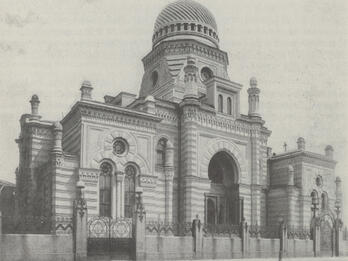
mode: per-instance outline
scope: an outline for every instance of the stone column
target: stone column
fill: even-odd
[[[87,205],[85,200],[83,196],[82,190],[84,187],[83,181],[78,181],[76,186],[77,192],[77,196],[74,202],[74,211],[73,215],[74,229],[74,251],[75,259],[73,260],[79,261],[83,261],[87,260],[87,214]]]
[[[116,172],[116,195],[117,193],[116,200],[116,216],[117,218],[125,216],[124,215],[124,200],[123,189],[124,173],[122,172]]]
[[[165,153],[165,205],[165,222],[168,223],[172,222],[172,215],[173,187],[174,167],[174,148],[172,144],[168,141],[167,140],[167,145]]]
[[[146,213],[143,205],[142,198],[142,188],[139,188],[136,192],[136,201],[135,232],[135,260],[140,261],[145,260],[146,244],[145,223],[146,225]]]
[[[112,218],[116,218],[117,216],[117,190],[116,185],[117,187],[116,178],[117,180],[116,175],[117,174],[112,175],[111,183],[112,183],[111,200],[111,214]]]

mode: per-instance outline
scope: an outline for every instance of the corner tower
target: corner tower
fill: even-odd
[[[161,11],[156,20],[152,39],[153,47],[149,54],[143,58],[144,69],[145,71],[142,81],[140,93],[139,97],[145,97],[151,95],[157,98],[174,102],[179,103],[183,100],[185,93],[185,73],[184,69],[187,65],[190,57],[196,61],[196,66],[198,69],[197,85],[199,98],[205,98],[206,103],[215,106],[218,89],[224,89],[224,92],[231,92],[234,97],[236,107],[233,111],[238,111],[240,85],[230,81],[227,73],[228,61],[227,54],[219,49],[219,40],[218,31],[215,19],[211,12],[207,8],[192,0],[180,0],[169,4]]]

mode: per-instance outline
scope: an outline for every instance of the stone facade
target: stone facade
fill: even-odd
[[[139,96],[123,92],[115,96],[105,96],[104,102],[93,100],[93,87],[87,80],[81,84],[81,100],[75,103],[68,114],[59,122],[43,120],[39,113],[39,99],[35,94],[31,100],[31,113],[21,116],[21,132],[17,141],[20,153],[17,181],[18,212],[22,214],[52,216],[72,216],[77,182],[81,180],[85,184],[84,195],[87,202],[88,214],[93,216],[106,215],[113,217],[131,217],[135,207],[134,194],[138,188],[142,188],[147,220],[162,220],[166,222],[191,222],[197,214],[204,223],[221,224],[238,224],[244,219],[249,224],[267,225],[276,222],[281,217],[294,226],[309,226],[311,221],[311,195],[314,190],[318,193],[320,200],[328,200],[328,205],[321,211],[333,215],[336,200],[340,195],[334,172],[335,162],[332,158],[332,148],[328,147],[324,156],[305,151],[302,140],[299,140],[299,149],[272,156],[267,144],[271,131],[267,129],[260,113],[260,91],[256,78],[251,78],[248,90],[249,111],[247,115],[240,113],[240,91],[243,86],[230,80],[228,73],[228,54],[218,48],[217,28],[211,14],[186,16],[195,11],[201,14],[208,11],[199,4],[192,1],[178,1],[165,8],[156,24],[153,40],[153,48],[143,59],[144,73]],[[177,17],[173,10],[175,3],[190,11],[183,17]]]

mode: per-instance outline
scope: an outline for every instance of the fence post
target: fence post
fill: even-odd
[[[313,247],[314,255],[315,257],[320,256],[320,218],[316,217],[315,219],[314,217],[313,235]]]
[[[74,229],[74,235],[73,239],[74,249],[74,261],[82,261],[87,260],[87,214],[88,216],[87,209],[87,205],[82,193],[82,189],[85,187],[82,181],[78,181],[76,186],[77,190],[77,197],[74,203],[74,211],[73,215]]]
[[[142,198],[142,192],[143,192],[141,187],[137,187],[136,192],[136,198],[137,204],[136,203],[135,221],[135,260],[137,261],[141,261],[146,260],[146,254],[145,256],[146,248],[146,213],[143,205]]]
[[[200,258],[202,255],[202,225],[198,214],[197,214],[195,219],[193,220],[192,225],[193,246],[194,255],[196,258]]]
[[[342,230],[343,224],[341,220],[342,219],[337,218],[335,221],[335,256],[340,256],[344,254],[343,247],[343,232]]]
[[[279,232],[280,242],[279,259],[280,260],[282,260],[282,257],[286,254],[287,236],[287,228],[284,222],[284,220],[281,220],[280,223]]]
[[[249,232],[249,228],[247,223],[244,218],[243,218],[240,224],[241,233],[242,253],[243,258],[247,257],[248,255],[248,250]]]
[[[0,259],[2,259],[2,213],[0,210]]]

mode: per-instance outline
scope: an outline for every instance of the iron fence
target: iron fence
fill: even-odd
[[[153,235],[164,235],[183,236],[192,236],[192,224],[189,222],[181,223],[177,223],[158,221],[148,221],[145,228],[146,230],[146,234]]]
[[[303,227],[287,226],[287,238],[292,239],[300,239],[304,240],[312,238],[311,237],[311,231],[309,227]]]
[[[131,218],[116,218],[114,219],[110,217],[102,217],[96,216],[88,218],[88,237],[91,238],[131,238],[133,231],[133,223]]]
[[[206,237],[212,236],[213,237],[241,237],[241,227],[240,225],[228,224],[204,224],[203,227],[203,235]]]
[[[51,233],[51,218],[50,218],[43,216],[2,216],[2,230],[4,234],[29,234],[27,233],[34,234],[47,234]]]
[[[22,216],[19,215],[15,216],[2,216],[1,220],[2,224],[2,232],[5,234],[51,234],[49,233],[58,234],[71,234],[73,230],[73,221],[71,217],[63,216],[56,216],[52,217],[42,216],[27,216],[29,215]]]
[[[280,234],[279,231],[280,227],[278,226],[262,226],[255,224],[257,225],[250,225],[249,228],[249,235],[250,237],[265,238],[279,238]]]

